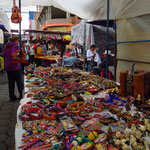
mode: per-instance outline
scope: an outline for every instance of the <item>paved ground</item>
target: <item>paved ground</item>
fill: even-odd
[[[19,105],[19,101],[11,102],[9,102],[8,89],[7,77],[6,73],[3,75],[0,74],[0,150],[11,150],[13,149],[14,141],[14,133],[16,122],[16,112]]]

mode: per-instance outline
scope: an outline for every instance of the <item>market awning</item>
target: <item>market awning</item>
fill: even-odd
[[[72,26],[72,24],[70,23],[57,23],[53,24],[49,24],[43,27],[42,30],[44,30],[48,28],[49,27],[55,27],[68,26]]]
[[[57,34],[70,35],[72,33],[70,32],[63,32],[55,31],[41,30],[24,30],[24,33],[28,32],[31,33],[37,33],[50,34]]]

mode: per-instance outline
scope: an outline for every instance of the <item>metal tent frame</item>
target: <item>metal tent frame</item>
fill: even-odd
[[[110,0],[107,0],[107,26],[106,41],[106,45],[107,55],[106,70],[106,78],[108,78],[108,63],[109,59],[108,61],[108,55],[109,45],[116,44],[114,45],[120,44],[135,43],[139,43],[150,42],[150,40],[144,40],[132,41],[128,41],[114,42],[109,42],[109,28],[110,24],[109,15],[110,8],[109,10],[110,6]],[[125,61],[132,61],[130,60],[122,60]],[[145,62],[140,62],[143,63],[147,63]]]

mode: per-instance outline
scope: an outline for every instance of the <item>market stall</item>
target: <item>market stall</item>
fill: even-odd
[[[26,71],[25,88],[25,98],[21,100],[17,113],[17,123],[15,133],[16,149],[50,149],[75,150],[73,149],[83,150],[116,149],[122,148],[124,150],[137,149],[149,149],[150,143],[149,132],[150,134],[149,110],[144,107],[139,110],[137,102],[133,97],[124,98],[119,96],[118,84],[116,82],[99,77],[100,76],[90,75],[86,72],[79,70],[66,69],[61,67],[57,68],[41,68],[43,67],[35,68],[28,67]],[[145,106],[149,106],[150,105],[149,101],[146,101]]]
[[[148,84],[145,84],[149,77],[143,73],[140,72],[131,74],[129,70],[129,72],[122,73],[123,76],[121,86],[121,92],[126,98],[121,97],[116,83],[97,76],[93,76],[81,71],[72,71],[72,69],[56,68],[35,68],[28,67],[27,70],[25,82],[25,98],[22,99],[17,113],[17,122],[15,135],[16,149],[45,149],[92,150],[104,149],[143,150],[150,150],[150,100],[144,97],[144,90],[149,92],[149,88]],[[58,0],[52,1],[46,0],[44,1],[36,1],[36,5],[40,4],[54,6],[60,8],[77,15],[82,18],[94,20],[107,20],[107,41],[106,46],[108,51],[108,45],[114,44],[118,44],[117,63],[117,79],[119,80],[120,71],[128,70],[131,63],[136,62],[137,63],[137,69],[147,68],[149,70],[149,35],[149,19],[150,5],[149,0],[133,0],[135,1],[127,0],[109,0],[105,1],[101,0],[87,0],[77,1],[65,0],[67,1]],[[109,42],[109,19],[116,21],[117,29],[117,42]],[[133,76],[135,83],[131,81],[130,84],[135,89],[134,97],[128,95],[128,89],[127,82],[130,76]],[[35,4],[35,1],[29,0],[23,1],[23,5],[29,6]],[[39,39],[44,38],[44,39],[51,38],[49,35],[37,35],[34,37]],[[10,5],[11,3],[6,0],[2,0],[1,5]],[[51,36],[56,40],[63,37],[56,36]]]
[[[125,0],[127,1],[121,0],[109,0],[105,1],[101,0],[82,0],[82,2],[79,0],[74,1],[68,0],[64,2],[60,0],[56,0],[54,4],[55,5],[57,6],[54,7],[61,7],[66,10],[82,18],[89,20],[100,21],[107,20],[106,49],[108,50],[110,45],[115,45],[117,46],[116,59],[117,59],[116,64],[116,81],[120,82],[119,81],[119,76],[121,71],[127,70],[131,67],[133,63],[136,63],[135,67],[140,70],[143,69],[146,71],[149,71],[150,65],[149,59],[150,57],[149,49],[150,45],[150,41],[149,36],[150,36],[149,27],[149,22],[150,14],[149,16],[150,11],[149,9],[150,5],[149,0]],[[116,29],[116,42],[111,42],[109,39],[109,28],[110,20],[114,20]]]
[[[61,32],[57,31],[41,30],[24,30],[24,34],[22,36],[23,39],[26,40],[31,40],[29,41],[33,40],[40,41],[40,40],[45,41],[43,40],[48,41],[46,42],[50,44],[50,41],[54,41],[52,42],[56,44],[55,45],[59,51],[60,49],[61,51],[61,46],[65,43],[64,40],[65,39],[67,40],[65,41],[69,41],[72,39],[70,38],[69,40],[65,38],[67,37],[71,37],[70,36],[71,33],[69,32]],[[65,42],[67,43],[66,45],[69,43]]]

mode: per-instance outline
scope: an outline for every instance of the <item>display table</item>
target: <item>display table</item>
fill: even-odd
[[[117,134],[115,137],[114,133],[119,132],[117,133],[123,135],[125,130],[132,132],[133,129],[128,128],[130,125],[123,121],[125,117],[129,116],[133,119],[131,116],[135,116],[139,114],[135,111],[135,107],[131,104],[130,110],[126,111],[127,108],[125,106],[126,100],[121,98],[117,96],[117,88],[113,88],[110,90],[111,85],[115,85],[105,79],[101,78],[97,76],[91,76],[81,71],[81,75],[74,72],[70,72],[73,70],[66,70],[59,68],[54,71],[49,69],[44,70],[37,69],[38,71],[33,74],[32,76],[30,72],[25,80],[25,97],[20,101],[20,105],[17,111],[17,122],[15,130],[15,140],[16,150],[22,145],[22,149],[32,149],[32,146],[25,148],[26,144],[30,145],[35,140],[31,138],[31,142],[22,142],[22,135],[26,132],[24,140],[28,138],[27,134],[33,134],[24,130],[22,122],[19,117],[22,107],[30,101],[34,104],[39,101],[38,106],[43,107],[41,110],[45,110],[43,115],[44,117],[46,113],[50,115],[44,119],[48,119],[52,116],[58,118],[47,122],[54,124],[54,126],[48,125],[44,123],[37,125],[36,129],[39,134],[36,139],[40,138],[42,141],[39,145],[41,145],[44,147],[36,148],[45,150],[50,148],[54,144],[56,150],[63,150],[67,149],[74,148],[74,144],[73,140],[77,141],[77,137],[75,133],[78,133],[80,137],[87,134],[88,139],[85,139],[77,142],[83,150],[91,150],[95,147],[102,146],[104,150],[111,147],[112,139],[116,138],[116,140],[120,138]],[[146,139],[150,143],[150,138],[146,132],[146,136],[143,136],[142,140]],[[64,121],[63,118],[67,113],[71,120]],[[104,139],[104,143],[98,142],[97,144],[97,140],[101,141],[106,135],[108,140]],[[31,98],[27,98],[28,93],[35,95]],[[100,90],[104,85],[108,88],[107,90]],[[66,106],[62,105],[62,100],[68,104]],[[81,94],[75,94],[71,92],[72,88],[75,92]],[[54,135],[55,132],[55,140],[51,135],[51,131]],[[32,122],[36,122],[36,115]],[[136,127],[139,133],[140,135],[140,130]],[[51,136],[46,140],[46,136]],[[40,131],[38,131],[38,127],[40,126]],[[136,137],[137,139],[139,135],[137,133]],[[38,101],[32,99],[40,99]],[[61,149],[57,148],[61,145]],[[65,108],[62,111],[61,107]],[[34,111],[38,111],[34,108],[33,109]],[[28,110],[25,114],[28,115]],[[46,141],[43,146],[43,141]],[[46,71],[48,73],[43,75]],[[42,75],[45,79],[43,81]],[[124,117],[120,118],[122,114]],[[88,146],[92,148],[87,149]],[[101,86],[98,84],[104,84]],[[66,96],[62,95],[66,93]],[[141,120],[141,117],[137,119]],[[26,122],[30,122],[32,121],[24,121]],[[82,92],[83,88],[85,90]],[[57,120],[59,122],[57,125]],[[109,130],[111,126],[111,131]],[[57,134],[60,132],[62,134]],[[43,133],[45,134],[43,138]],[[48,145],[47,143],[52,143]]]
[[[16,150],[20,150],[19,149],[18,147],[22,145],[22,140],[21,142],[22,136],[22,135],[24,132],[25,131],[22,127],[22,122],[19,118],[19,114],[21,110],[21,107],[29,101],[31,101],[31,98],[27,98],[27,94],[25,94],[24,95],[24,97],[20,102],[20,104],[17,111],[17,121],[15,129],[15,146]],[[28,91],[28,88],[24,88],[24,92],[25,93]],[[24,80],[25,81],[25,85],[27,85],[26,81],[26,77]]]

